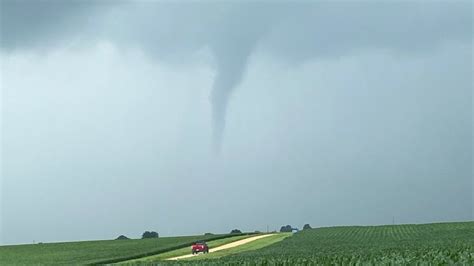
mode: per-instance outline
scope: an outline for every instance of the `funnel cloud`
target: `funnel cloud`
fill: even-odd
[[[213,82],[211,98],[214,133],[214,149],[216,152],[220,152],[224,134],[228,105],[234,90],[239,84],[244,76],[250,55],[256,43],[255,39],[247,40],[241,36],[229,36],[229,42],[225,44],[219,44],[213,49],[216,60],[216,75]],[[235,41],[245,42],[237,46],[231,45],[235,37]]]
[[[218,66],[216,76],[213,85],[211,97],[212,107],[213,124],[214,128],[213,132],[214,144],[214,148],[216,152],[220,152],[225,127],[226,115],[230,98],[235,88],[241,80],[244,73],[246,63],[249,52],[245,54],[235,54],[237,58],[231,59],[222,59],[222,57],[217,56]]]

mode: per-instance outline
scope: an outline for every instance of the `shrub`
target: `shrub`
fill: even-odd
[[[128,240],[129,238],[124,235],[120,235],[120,236],[115,239],[117,240]]]
[[[237,229],[234,229],[229,233],[234,234],[241,234],[242,233],[241,230]]]
[[[312,229],[312,228],[309,224],[305,224],[303,227],[303,230]]]

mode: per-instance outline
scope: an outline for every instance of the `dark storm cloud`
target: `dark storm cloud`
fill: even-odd
[[[470,3],[466,2],[446,3],[405,2],[401,3],[344,3],[256,4],[252,3],[238,4],[233,3],[191,4],[162,4],[158,5],[147,3],[134,6],[135,10],[121,9],[124,14],[114,13],[114,18],[124,18],[129,29],[124,32],[120,29],[119,36],[140,46],[153,56],[174,61],[188,62],[194,51],[205,47],[210,48],[215,57],[216,74],[211,99],[213,107],[214,137],[217,149],[219,149],[225,124],[227,106],[234,89],[240,82],[245,72],[248,59],[257,48],[293,63],[299,63],[319,57],[332,57],[375,48],[386,49],[402,53],[413,53],[424,52],[438,45],[442,42],[452,40],[470,40],[472,34],[471,23]],[[129,23],[138,20],[139,24]],[[113,27],[119,29],[123,27]]]
[[[95,2],[86,0],[82,1],[66,1],[52,0],[26,1],[2,0],[0,3],[0,25],[1,29],[0,44],[2,49],[8,51],[15,51],[33,48],[49,48],[54,47],[63,40],[69,38],[89,32],[93,28],[94,20],[98,19],[101,7],[106,8],[108,6]]]
[[[445,41],[454,40],[469,40],[472,36],[472,8],[470,2],[383,2],[352,3],[348,2],[280,3],[269,4],[263,3],[166,3],[139,1],[135,2],[102,2],[76,1],[71,2],[59,1],[2,1],[1,38],[2,48],[9,50],[51,44],[68,36],[79,36],[83,39],[107,38],[126,46],[138,46],[152,57],[176,63],[190,64],[194,52],[204,48],[210,49],[215,58],[216,75],[211,97],[214,125],[215,146],[219,149],[225,124],[227,106],[232,93],[243,77],[249,57],[257,47],[289,62],[298,63],[319,57],[333,57],[370,49],[389,49],[395,52],[408,53],[423,52]]]

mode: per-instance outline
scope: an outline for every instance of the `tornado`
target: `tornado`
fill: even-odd
[[[264,19],[262,19],[262,13],[257,10],[260,10],[260,4],[253,3],[240,6],[233,6],[234,9],[230,10],[226,14],[225,18],[234,18],[221,21],[220,26],[216,31],[219,38],[213,39],[209,44],[215,59],[216,69],[216,73],[213,84],[210,98],[212,109],[213,131],[213,142],[214,150],[218,155],[222,150],[228,110],[231,99],[233,93],[239,85],[244,77],[250,56],[255,49],[260,39],[264,36],[271,26],[274,17],[278,17],[275,8],[266,8]],[[252,23],[257,20],[259,23]]]
[[[226,120],[228,108],[231,96],[236,87],[240,84],[245,72],[249,56],[252,50],[253,44],[242,45],[242,43],[238,46],[226,45],[216,46],[214,49],[215,58],[217,67],[211,94],[211,98],[213,125],[213,141],[214,151],[218,154],[221,152],[226,124]]]

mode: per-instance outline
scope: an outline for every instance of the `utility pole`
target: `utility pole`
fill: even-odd
[[[392,224],[395,225],[395,216],[393,216],[392,220]]]

